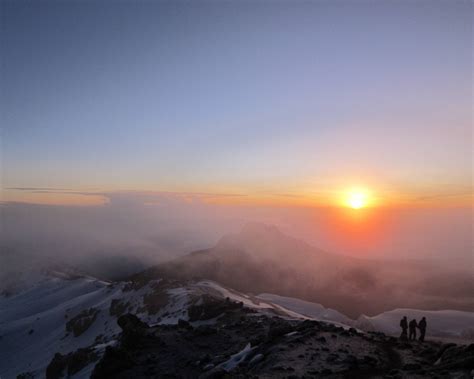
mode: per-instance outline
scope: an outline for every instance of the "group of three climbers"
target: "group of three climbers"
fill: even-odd
[[[410,340],[416,340],[416,335],[417,333],[416,331],[417,327],[420,331],[419,341],[424,341],[426,330],[427,324],[426,319],[424,316],[418,323],[415,318],[408,323],[407,316],[404,316],[400,322],[400,327],[402,328],[402,332],[400,338],[400,339],[405,340],[409,339]],[[409,335],[406,333],[409,329]]]

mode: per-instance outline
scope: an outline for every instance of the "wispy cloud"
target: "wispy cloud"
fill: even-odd
[[[4,190],[21,191],[32,192],[43,191],[47,192],[64,191],[74,191],[73,189],[65,188],[61,188],[41,187],[8,187]]]
[[[137,205],[160,205],[179,202],[180,203],[195,203],[216,201],[220,199],[244,198],[248,195],[236,193],[189,192],[157,191],[124,190],[116,191],[100,191],[96,190],[80,191],[71,189],[61,188],[29,187],[10,187],[6,190],[22,192],[20,196],[12,196],[2,202],[5,203],[41,203],[44,198],[42,195],[48,196],[48,203],[54,206],[54,197],[51,201],[51,196],[58,195],[58,199],[63,195],[81,197],[85,196],[90,197],[98,197],[103,199],[102,205],[112,203],[117,204],[128,205],[132,204]],[[66,205],[62,200],[56,205]],[[99,204],[90,204],[94,206]]]
[[[415,201],[419,201],[434,200],[438,199],[455,198],[462,198],[472,196],[474,195],[474,193],[473,188],[469,190],[462,191],[458,192],[442,193],[428,194],[430,195],[421,196],[416,198]]]

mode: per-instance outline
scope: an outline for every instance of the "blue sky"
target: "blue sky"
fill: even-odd
[[[416,196],[451,195],[471,191],[472,107],[472,6],[470,1],[416,1],[207,2],[3,1],[2,96],[5,111],[2,134],[3,187],[39,187],[112,190],[123,189],[179,191],[307,194],[331,191],[354,183],[375,187],[382,192]],[[14,200],[16,191],[5,191]]]

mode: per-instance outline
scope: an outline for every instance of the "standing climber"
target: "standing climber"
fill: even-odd
[[[410,321],[409,326],[409,340],[416,340],[416,329],[418,326],[416,319],[414,319]]]
[[[401,319],[400,324],[401,329],[402,327],[402,332],[400,336],[400,339],[403,340],[407,340],[407,332],[408,326],[407,317],[405,316]]]
[[[419,330],[420,328],[420,334],[419,341],[424,341],[426,330],[427,325],[426,318],[424,317],[419,321],[418,326]]]

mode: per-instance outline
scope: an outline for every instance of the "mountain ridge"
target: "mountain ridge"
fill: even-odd
[[[283,296],[296,297],[309,301],[322,303],[354,318],[363,313],[373,315],[396,308],[457,309],[474,312],[474,284],[468,270],[451,271],[446,268],[433,266],[429,263],[416,262],[371,260],[351,257],[330,253],[314,247],[301,240],[286,235],[274,226],[253,223],[245,226],[240,232],[222,237],[214,247],[199,250],[167,262],[162,263],[133,276],[132,280],[145,280],[155,277],[168,276],[186,279],[197,277],[212,279],[244,292],[263,293],[276,293]],[[457,284],[448,287],[440,285],[448,279]]]

